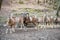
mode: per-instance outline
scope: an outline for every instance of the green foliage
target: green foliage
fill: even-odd
[[[13,12],[17,10],[12,10],[12,12]]]
[[[31,17],[33,15],[37,15],[39,17],[44,15],[45,14],[44,10],[37,9],[27,8],[20,8],[14,12],[11,12],[15,15],[13,16],[18,16],[16,17],[20,16],[21,13],[25,13],[26,12],[30,13]],[[51,10],[46,10],[49,11]]]
[[[54,3],[54,9],[55,9],[59,8],[57,7],[60,6],[60,0],[55,0]]]
[[[7,19],[5,16],[0,16],[0,23],[4,23]]]
[[[28,1],[30,0],[26,0],[24,1]]]
[[[19,1],[19,4],[24,4],[24,2],[23,1]]]

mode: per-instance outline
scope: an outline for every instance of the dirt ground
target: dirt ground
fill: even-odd
[[[60,29],[42,29],[38,30],[34,29],[27,29],[27,31],[23,30],[25,29],[17,30],[16,31],[16,32],[9,34],[11,33],[5,34],[5,32],[6,28],[4,27],[2,28],[1,26],[0,31],[0,39],[3,40],[60,40]]]

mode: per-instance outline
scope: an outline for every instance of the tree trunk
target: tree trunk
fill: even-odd
[[[2,1],[4,0],[0,0],[0,11],[1,9]]]

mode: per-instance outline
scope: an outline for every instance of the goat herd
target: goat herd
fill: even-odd
[[[45,16],[40,17],[39,18],[34,15],[33,16],[29,16],[29,13],[27,13],[25,16],[20,15],[19,17],[15,17],[15,16],[10,16],[7,21],[5,26],[9,27],[6,29],[6,33],[8,33],[8,30],[10,30],[10,33],[12,33],[12,31],[15,32],[15,29],[18,26],[22,28],[24,27],[25,28],[29,23],[31,23],[37,27],[38,24],[46,24],[47,25],[48,24],[48,25],[51,25],[51,24],[57,24],[60,23],[60,18],[54,18],[53,16],[48,17],[48,16],[45,15]],[[19,24],[19,25],[18,25]]]

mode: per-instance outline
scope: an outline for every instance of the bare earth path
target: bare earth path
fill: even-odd
[[[60,29],[41,29],[37,31],[38,30],[32,29],[33,30],[28,29],[28,31],[22,30],[24,29],[20,30],[16,30],[16,32],[11,34],[7,33],[9,34],[5,34],[5,32],[4,34],[5,28],[1,28],[0,31],[1,29],[2,34],[0,33],[1,34],[0,37],[1,40],[60,40]]]

